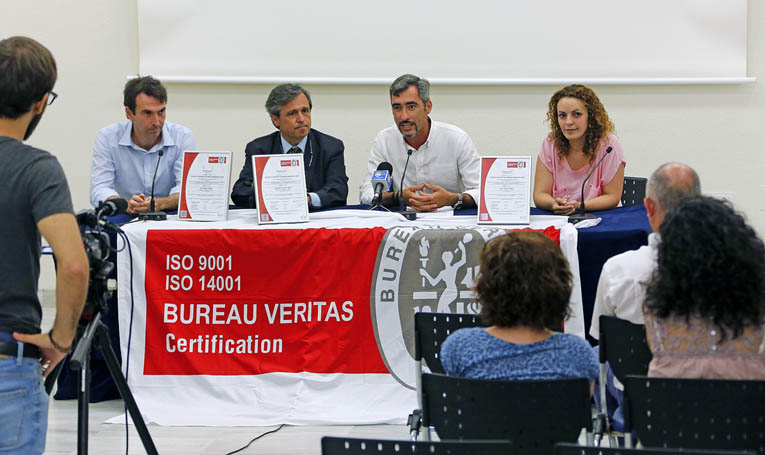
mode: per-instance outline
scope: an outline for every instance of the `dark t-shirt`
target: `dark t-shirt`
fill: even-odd
[[[61,213],[73,213],[70,191],[63,171],[57,159],[49,153],[23,144],[15,139],[7,137],[0,138],[0,332],[40,333],[42,311],[37,295],[40,266],[41,238],[36,223],[50,215]]]

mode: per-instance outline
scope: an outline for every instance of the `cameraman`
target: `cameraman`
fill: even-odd
[[[0,196],[0,211],[4,216],[0,236],[0,453],[40,453],[44,451],[47,427],[48,401],[41,380],[71,350],[77,323],[87,294],[89,266],[73,211],[70,193],[64,173],[57,159],[50,153],[22,144],[34,131],[47,105],[57,97],[52,90],[57,77],[55,60],[46,48],[30,38],[13,37],[0,41]],[[40,333],[42,310],[37,294],[41,245],[40,233],[44,236],[55,252],[57,264],[55,321],[50,333]]]

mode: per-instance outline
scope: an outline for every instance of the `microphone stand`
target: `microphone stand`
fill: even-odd
[[[402,174],[400,186],[400,198],[399,205],[400,213],[408,220],[416,220],[417,216],[416,211],[410,211],[406,209],[406,205],[403,196],[403,184],[405,175],[411,155],[412,155],[413,151],[412,149],[407,149],[407,159],[405,165],[404,170]]]
[[[391,212],[391,210],[384,206],[382,202],[382,197],[380,197],[379,200],[376,198],[374,198],[372,204],[368,210],[373,210],[379,208],[381,208],[389,212]],[[378,182],[378,184],[382,185],[383,184]]]
[[[569,216],[568,221],[569,223],[574,224],[584,220],[593,219],[597,218],[594,215],[586,213],[585,212],[584,188],[586,183],[594,172],[599,166],[606,156],[612,151],[612,147],[609,146],[606,150],[604,154],[592,169],[586,177],[582,184],[581,192],[581,196],[580,209],[579,213]]]
[[[156,178],[160,161],[163,154],[163,150],[159,150],[158,154],[158,158],[153,178],[150,199],[150,211],[139,215],[139,220],[167,220],[167,214],[162,211],[155,211],[155,204],[154,191]]]

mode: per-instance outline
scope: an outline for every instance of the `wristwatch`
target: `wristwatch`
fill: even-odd
[[[456,203],[451,207],[455,210],[459,210],[462,208],[463,204],[463,197],[462,193],[459,193],[458,196]]]

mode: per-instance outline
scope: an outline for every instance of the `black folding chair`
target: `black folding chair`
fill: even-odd
[[[601,315],[599,319],[599,351],[600,371],[599,390],[601,407],[595,423],[596,443],[599,443],[598,437],[599,429],[604,428],[610,435],[611,446],[616,446],[615,435],[607,418],[606,401],[606,380],[607,372],[606,363],[608,362],[615,377],[623,383],[628,374],[646,376],[652,356],[646,340],[645,326],[611,316]],[[627,447],[632,447],[630,435],[624,434]]]
[[[590,381],[584,378],[556,380],[517,381],[472,379],[425,373],[422,378],[423,424],[434,427],[441,440],[453,440],[498,439],[509,440],[516,454],[530,454],[551,453],[554,443],[562,441],[577,442],[583,427],[587,432],[587,443],[592,444],[592,419],[590,401]]]
[[[560,443],[555,446],[554,455],[672,455],[676,454],[697,455],[757,455],[757,452],[743,451],[694,450],[676,449],[652,448],[639,449],[625,448],[608,448],[580,446],[575,444],[567,443]]]
[[[365,439],[334,437],[324,436],[321,441],[322,449],[322,455],[507,455],[512,454],[512,447],[508,441],[460,441],[438,442]]]
[[[765,454],[765,380],[730,380],[653,378],[629,375],[625,380],[625,432],[635,428],[640,441],[645,447],[666,447],[696,449],[752,450]]]
[[[452,332],[462,328],[484,326],[477,315],[470,314],[435,313],[421,312],[415,313],[414,330],[414,353],[416,364],[416,380],[418,407],[409,417],[409,424],[413,439],[416,439],[420,427],[422,407],[421,380],[423,370],[426,366],[430,372],[444,374],[445,372],[441,363],[440,356],[441,345]],[[430,441],[430,429],[426,427],[425,439]]]
[[[623,189],[621,201],[623,206],[641,205],[645,197],[647,180],[646,178],[636,177],[624,177]]]

